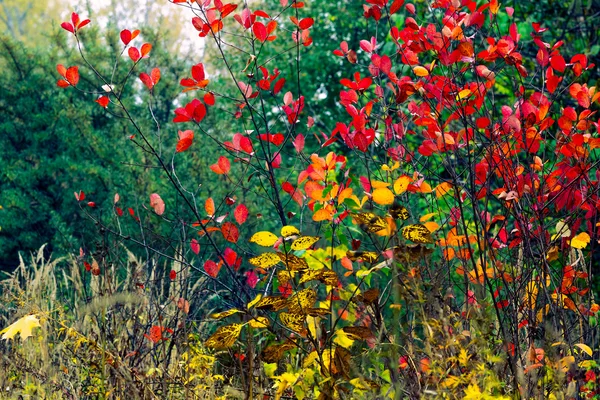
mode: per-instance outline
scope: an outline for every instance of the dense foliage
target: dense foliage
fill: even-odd
[[[594,35],[586,26],[579,38],[563,28],[560,40],[542,22],[526,21],[496,1],[442,0],[413,4],[398,0],[370,0],[342,6],[284,0],[268,5],[176,0],[174,4],[188,9],[207,56],[180,70],[164,66],[151,37],[129,28],[101,41],[91,21],[74,12],[61,26],[81,59],[56,61],[57,89],[77,114],[69,120],[122,131],[118,139],[104,141],[106,156],[117,154],[144,172],[121,177],[142,201],[115,185],[105,192],[76,168],[69,187],[74,194],[70,204],[97,226],[97,245],[83,246],[64,271],[64,282],[57,281],[40,252],[29,269],[24,262],[5,284],[12,324],[1,332],[16,361],[5,360],[5,379],[21,391],[31,379],[43,385],[33,389],[68,396],[119,396],[134,386],[136,397],[189,397],[360,398],[598,398],[598,305],[592,290],[599,233],[598,127]],[[31,346],[16,346],[19,332],[23,341],[32,336],[43,344],[29,364],[25,357]],[[64,112],[63,97],[50,96],[51,114]],[[59,154],[46,145],[31,152],[50,159]],[[7,104],[18,124],[19,95]],[[56,126],[69,131],[68,120]],[[112,175],[111,164],[100,164]]]

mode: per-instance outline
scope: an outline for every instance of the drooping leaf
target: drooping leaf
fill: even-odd
[[[316,301],[316,291],[311,288],[306,288],[299,291],[292,296],[288,300],[289,305],[288,306],[290,313],[299,314],[305,313],[307,309],[312,308]]]

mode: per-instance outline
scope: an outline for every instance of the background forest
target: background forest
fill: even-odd
[[[539,38],[559,45],[569,68],[576,66],[570,56],[585,54],[587,67],[573,81],[596,87],[600,60],[600,0],[501,2],[502,12],[486,10],[487,1],[363,1],[309,1],[297,9],[282,2],[232,1],[239,8],[226,12],[221,1],[196,3],[196,17],[212,23],[209,2],[231,26],[191,23],[193,2],[77,3],[0,1],[0,288],[0,328],[14,340],[0,340],[0,384],[11,396],[26,395],[47,398],[235,398],[507,398],[600,398],[596,377],[599,364],[598,306],[600,265],[597,235],[577,236],[578,228],[599,226],[597,215],[584,208],[570,212],[567,198],[545,222],[552,248],[534,242],[512,248],[521,238],[507,223],[514,214],[505,193],[481,215],[458,209],[443,197],[449,192],[462,205],[457,183],[481,184],[470,152],[447,152],[425,149],[410,131],[403,143],[420,151],[419,161],[400,166],[386,145],[358,151],[360,144],[327,139],[342,134],[350,110],[372,90],[354,72],[377,75],[383,64],[357,63],[354,51],[395,53],[414,18],[423,26],[458,4],[481,7],[492,27],[486,33],[520,38],[517,49],[531,75],[524,80],[500,67],[492,79],[476,70],[493,87],[493,104],[516,104],[544,83]],[[382,124],[405,109],[403,94],[427,98],[427,90],[397,83],[396,105],[367,104],[354,116],[381,106]],[[258,83],[261,77],[272,86],[279,80],[297,89],[269,89],[270,98],[253,97],[239,78]],[[472,255],[484,240],[495,245],[490,261],[468,263],[462,237]],[[549,181],[559,180],[550,164],[514,157]],[[559,115],[577,97],[564,85],[551,98]],[[258,17],[273,21],[283,16],[273,41],[255,26]],[[325,204],[351,185],[365,189],[367,200],[349,190],[333,212]],[[114,88],[100,93],[97,71],[111,71]],[[446,71],[457,85],[468,84],[469,68]],[[134,45],[153,44],[149,60],[127,53]],[[563,144],[556,134],[542,148],[546,157]],[[184,114],[195,99],[203,99],[204,115]],[[147,83],[139,74],[159,69],[160,86]],[[421,79],[433,72],[437,61],[411,70]],[[79,66],[76,85],[57,65]],[[277,125],[284,136],[258,136],[258,129]],[[484,40],[483,31],[465,29],[463,41]],[[457,104],[471,100],[472,90],[451,92]],[[597,153],[589,152],[589,175],[597,174]],[[211,42],[207,27],[221,31],[226,40]],[[578,195],[596,199],[588,179]],[[71,11],[94,22],[79,29]],[[343,232],[335,224],[347,217],[356,226]],[[479,217],[486,228],[477,241],[467,231],[478,229]],[[488,113],[506,123],[509,113],[499,108]],[[193,141],[184,142],[188,122],[195,122]],[[286,119],[278,115],[277,96],[284,97]],[[584,128],[598,137],[592,112]],[[545,215],[530,203],[522,215]],[[544,125],[519,115],[525,128]],[[462,136],[438,139],[438,150]],[[257,255],[255,245],[282,250]],[[407,108],[418,126],[422,109]],[[261,148],[265,159],[243,158]],[[395,230],[409,212],[412,224]],[[383,256],[402,261],[396,266],[380,261]],[[268,271],[282,261],[285,273]],[[393,61],[408,65],[406,52]],[[429,200],[423,188],[429,184],[434,200]],[[62,74],[67,89],[56,87]],[[300,122],[295,106],[305,112]],[[72,36],[63,21],[73,24]],[[598,100],[586,106],[596,111]],[[490,188],[501,178],[489,178]],[[457,116],[440,112],[440,119]],[[322,238],[328,245],[312,246]],[[241,137],[255,137],[249,145]]]

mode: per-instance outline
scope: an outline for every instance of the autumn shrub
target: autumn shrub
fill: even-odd
[[[196,321],[172,306],[168,324],[160,319],[166,307],[145,307],[148,318],[158,319],[158,337],[169,334],[162,351],[195,333],[199,347],[213,350],[212,373],[223,380],[214,390],[229,398],[467,398],[597,398],[598,306],[590,290],[598,235],[598,124],[593,118],[600,95],[596,94],[594,68],[585,54],[562,54],[563,43],[545,35],[544,23],[517,26],[512,7],[501,8],[498,1],[442,0],[413,4],[402,1],[370,0],[354,11],[371,26],[371,37],[354,38],[350,32],[337,32],[334,38],[312,37],[312,26],[328,22],[311,19],[311,3],[284,0],[267,5],[175,0],[175,5],[189,8],[193,26],[216,55],[213,66],[199,60],[180,81],[182,91],[195,97],[176,99],[173,122],[183,124],[179,132],[145,131],[123,101],[122,81],[136,76],[151,95],[147,105],[152,116],[152,96],[161,90],[161,69],[152,63],[152,45],[136,39],[138,31],[121,31],[123,51],[113,64],[128,63],[130,71],[124,78],[86,63],[81,33],[89,22],[75,14],[63,25],[82,55],[83,64],[95,74],[96,82],[80,84],[78,66],[58,66],[59,88],[77,90],[135,129],[131,150],[148,154],[170,188],[160,193],[147,193],[146,206],[134,210],[116,195],[112,210],[97,210],[89,193],[75,192],[80,208],[109,237],[145,248],[148,256],[143,271],[153,277],[143,288],[152,291],[199,279],[198,300],[190,307],[206,329],[199,330]],[[339,77],[338,105],[346,115],[331,126],[323,126],[320,115],[329,113],[310,106],[317,93],[304,93],[303,56],[317,40],[333,40],[338,46],[324,63],[344,62],[354,73]],[[91,265],[86,282],[102,289],[120,275],[95,254],[80,254],[79,265]],[[199,156],[212,162],[209,170],[221,179],[215,188],[205,187],[181,166],[186,158]],[[233,133],[205,123],[211,115],[226,116]],[[140,231],[122,229],[122,218],[134,218]],[[220,153],[202,152],[208,142],[220,145]],[[99,337],[105,345],[116,340],[101,330]],[[176,353],[153,354],[153,360],[164,361]],[[172,234],[159,236],[155,228],[167,225]],[[145,359],[128,345],[130,360]],[[157,385],[165,395],[170,379],[164,378]],[[96,292],[94,301],[102,302],[110,293]],[[129,340],[144,341],[140,329]],[[176,260],[177,268],[163,267],[168,260]],[[192,299],[190,292],[173,298]],[[103,387],[111,380],[102,374]]]

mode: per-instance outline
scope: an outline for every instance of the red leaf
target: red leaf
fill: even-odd
[[[237,257],[237,253],[233,250],[231,248],[227,247],[224,251],[223,255],[226,263],[230,266],[234,267],[236,263]]]
[[[234,212],[234,216],[238,224],[241,225],[246,221],[249,213],[247,207],[243,204],[239,204],[235,210]]]
[[[95,100],[98,104],[104,108],[105,108],[108,106],[109,102],[109,98],[106,96],[101,96],[96,100]]]
[[[77,86],[79,79],[78,67],[76,66],[72,66],[67,69],[65,75],[66,80],[73,86]]]
[[[154,84],[151,77],[146,73],[145,72],[141,72],[139,76],[140,79],[150,91],[151,89],[152,91]]]
[[[221,265],[221,264],[217,265],[214,261],[210,260],[207,260],[204,264],[204,269],[208,275],[214,278],[216,278],[218,275]]]
[[[128,45],[132,39],[132,33],[127,29],[120,31],[120,35],[121,41],[125,44],[123,45]]]
[[[250,287],[254,289],[256,286],[258,282],[258,277],[254,271],[252,270],[246,272],[246,282],[248,285]]]
[[[215,103],[215,97],[213,93],[212,92],[208,92],[204,95],[203,99],[206,105],[211,106],[213,106]]]
[[[65,80],[61,79],[57,81],[57,86],[62,87],[60,88],[65,88],[70,86],[70,84]]]
[[[193,141],[194,135],[193,131],[189,130],[185,130],[187,131],[180,131],[178,132],[179,138],[179,140],[176,146],[176,152],[182,152],[186,150],[192,145]]]
[[[195,81],[202,81],[205,79],[205,75],[204,68],[202,63],[200,63],[193,66],[192,65],[191,71],[192,77],[193,77]]]
[[[199,254],[200,249],[200,245],[198,241],[196,239],[192,239],[190,243],[190,247],[191,249],[196,255]]]
[[[171,270],[169,274],[170,281],[171,279],[172,281],[176,279],[177,274],[175,270]]]
[[[165,204],[164,202],[158,194],[154,193],[150,195],[150,205],[153,209],[154,211],[157,215],[161,215],[164,213],[165,209]]]
[[[147,57],[148,53],[151,51],[152,47],[153,46],[149,43],[144,43],[141,48],[141,57],[143,58]]]
[[[77,201],[83,201],[85,198],[85,193],[82,191],[78,191],[80,192],[74,192],[75,197]]]
[[[217,164],[223,174],[228,174],[230,170],[230,162],[226,157],[222,156],[220,156]]]
[[[135,62],[137,62],[141,57],[139,51],[136,47],[130,47],[128,51],[128,54],[131,60]]]
[[[260,22],[255,22],[252,27],[253,32],[257,39],[261,42],[265,42],[267,38],[268,34],[265,25]]]
[[[390,7],[389,13],[392,15],[396,13],[402,6],[404,4],[404,0],[394,0]]]
[[[305,144],[305,139],[303,135],[302,134],[298,134],[295,139],[293,143],[294,148],[295,148],[298,153],[302,152],[303,149]]]
[[[236,244],[239,238],[239,231],[236,225],[230,222],[225,222],[222,227],[221,231],[225,240]]]
[[[160,77],[161,77],[160,71],[158,68],[154,68],[151,72],[151,76],[153,84],[155,85],[160,81]]]
[[[305,30],[305,29],[309,29],[314,23],[314,22],[313,18],[305,18],[301,20],[298,25],[300,29]]]
[[[61,27],[69,32],[74,33],[74,28],[72,24],[68,22],[63,22],[62,24],[61,22]]]
[[[566,64],[564,58],[560,55],[555,55],[551,57],[550,62],[552,68],[562,73],[565,69],[566,68]]]

